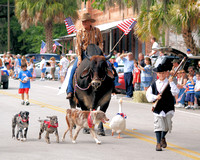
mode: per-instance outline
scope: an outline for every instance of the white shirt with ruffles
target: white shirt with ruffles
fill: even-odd
[[[166,79],[162,81],[158,79],[156,82],[156,86],[159,93],[163,93],[162,92],[167,85],[168,84],[168,80],[166,77]],[[146,97],[148,101],[149,102],[153,102],[157,100],[157,95],[154,95],[152,92],[152,87],[150,86],[147,91],[146,93]],[[173,81],[169,83],[169,84],[171,88],[171,92],[173,96],[175,96],[179,94],[179,90]],[[170,111],[165,114],[165,113],[166,112],[162,111],[159,113],[161,114],[153,113],[159,116],[163,116],[164,117],[168,114],[174,114],[174,113],[173,109],[172,111]]]

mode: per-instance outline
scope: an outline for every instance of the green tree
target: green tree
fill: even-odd
[[[64,19],[69,16],[76,18],[77,16],[76,9],[77,11],[77,5],[76,1],[72,0],[56,0],[58,1],[52,0],[39,0],[41,1],[35,0],[15,0],[15,14],[17,17],[21,25],[22,30],[24,30],[28,28],[32,25],[36,25],[37,27],[38,23],[44,24],[44,28],[46,40],[47,52],[51,53],[53,48],[53,38],[52,34],[53,30],[53,24],[62,23],[64,23]]]
[[[14,0],[10,0],[10,45],[11,53],[21,53],[20,49],[21,45],[23,45],[22,43],[17,41],[17,39],[18,35],[22,34],[22,32],[20,28],[20,25],[17,20],[14,14]],[[7,30],[8,26],[7,11],[7,0],[1,0],[0,5],[0,53],[6,52],[7,50]]]
[[[173,28],[178,34],[182,34],[183,38],[187,48],[190,48],[194,56],[199,54],[199,48],[197,48],[197,46],[194,40],[192,33],[197,31],[198,28],[199,30],[200,20],[200,5],[198,0],[182,0],[180,4],[180,0],[175,0],[175,4],[171,7],[170,12],[171,16],[171,20],[170,22],[173,27]]]
[[[43,40],[45,39],[44,28],[40,23],[38,26],[32,26],[25,30],[22,34],[18,36],[18,42],[22,43],[23,45],[19,48],[22,52],[23,54],[30,53],[40,53],[41,40]],[[54,39],[61,36],[65,35],[67,33],[66,28],[64,24],[54,24],[53,29],[53,39]]]
[[[151,6],[149,12],[147,11],[147,7],[143,6],[141,7],[141,11],[138,17],[138,22],[136,26],[137,30],[136,32],[141,39],[143,40],[147,40],[150,36],[148,35],[152,35],[158,38],[159,38],[167,33],[166,30],[170,28],[175,33],[181,34],[182,35],[187,48],[191,48],[193,55],[197,55],[199,54],[199,50],[196,45],[192,35],[192,33],[196,31],[199,27],[199,22],[200,14],[199,5],[197,0],[166,0],[164,1],[159,1]]]
[[[152,3],[149,7],[145,4],[147,3],[143,3],[140,9],[140,12],[137,19],[136,29],[136,33],[140,39],[144,41],[149,40],[151,36],[153,36],[157,38],[159,38],[165,34],[169,28],[169,14],[168,14],[170,6],[172,5],[170,1],[168,0],[164,1],[162,2],[164,3],[158,3],[156,2]],[[168,3],[165,2],[168,1]]]

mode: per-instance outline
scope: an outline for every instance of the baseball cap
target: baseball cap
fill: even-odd
[[[115,58],[114,54],[111,58],[111,59],[115,59]]]
[[[190,51],[191,51],[188,47],[187,52]]]

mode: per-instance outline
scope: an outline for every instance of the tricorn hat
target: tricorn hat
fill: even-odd
[[[84,13],[81,18],[81,21],[85,21],[88,20],[92,22],[92,23],[96,21],[95,19],[92,19],[90,14],[88,13]]]
[[[160,64],[155,68],[152,70],[155,72],[161,72],[168,71],[168,67],[166,65]]]

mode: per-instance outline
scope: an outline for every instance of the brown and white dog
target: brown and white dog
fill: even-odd
[[[92,136],[96,142],[97,144],[101,144],[101,141],[98,140],[94,129],[95,124],[97,124],[101,122],[106,123],[105,121],[109,121],[109,120],[106,116],[104,112],[100,111],[83,111],[76,109],[67,109],[66,114],[66,121],[68,125],[68,129],[65,132],[63,136],[63,141],[64,141],[66,133],[69,131],[70,131],[70,137],[72,141],[72,143],[76,143],[76,139],[78,135],[78,134],[82,128],[90,128],[90,132]],[[73,137],[72,133],[72,130],[75,125],[76,125],[76,130]]]

